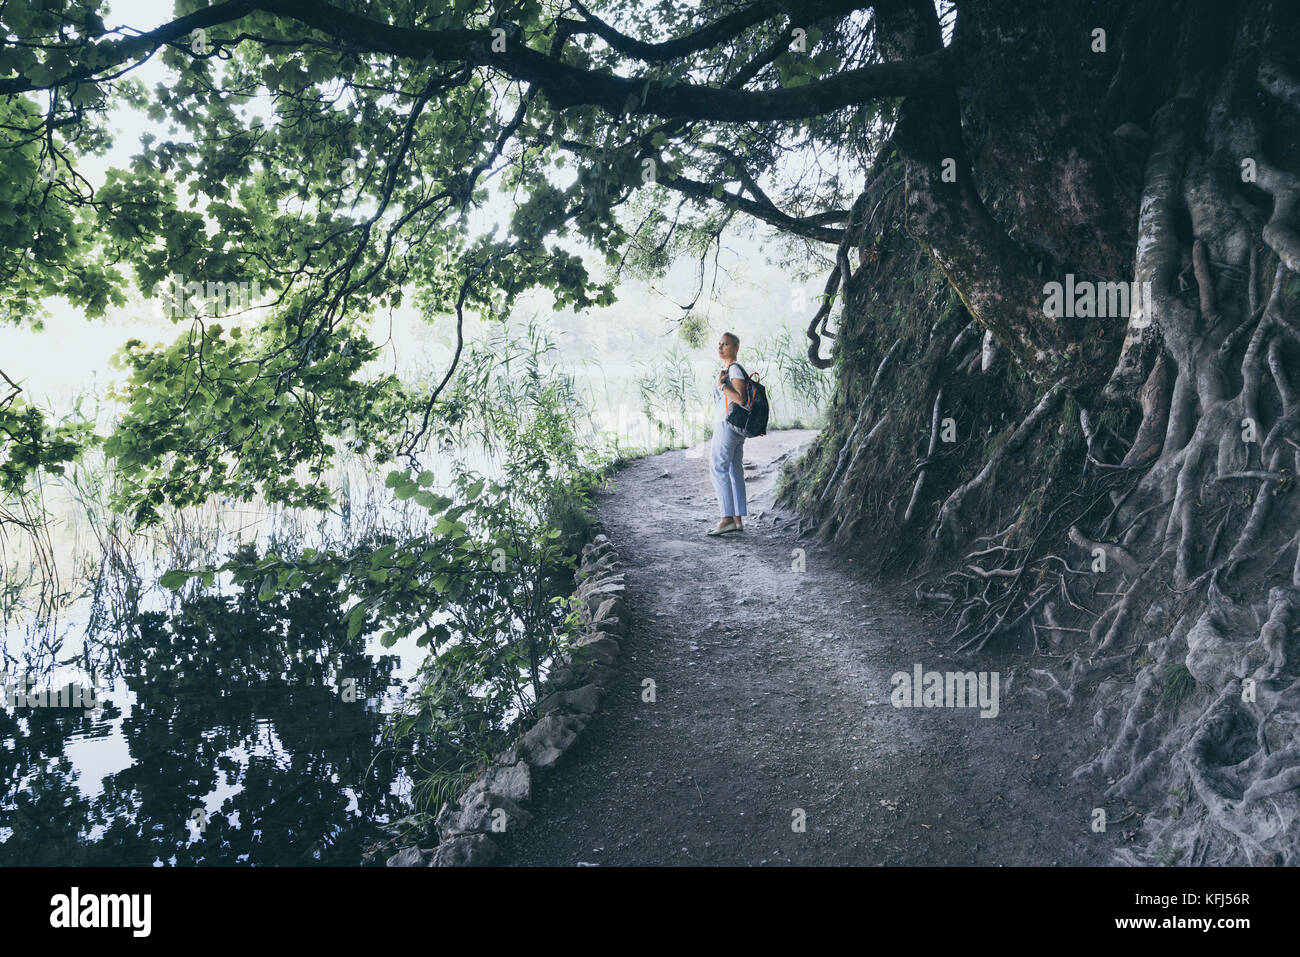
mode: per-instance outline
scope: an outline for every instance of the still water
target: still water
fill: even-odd
[[[0,703],[0,865],[357,865],[370,845],[384,838],[380,825],[409,813],[403,763],[382,740],[384,717],[423,658],[424,649],[379,646],[362,636],[350,640],[335,599],[302,591],[266,603],[250,592],[196,598],[173,613],[141,612],[130,629],[100,655],[99,708],[46,706]]]
[[[308,587],[263,601],[222,574],[213,587],[181,600],[156,584],[160,572],[230,555],[238,544],[274,547],[281,532],[300,545],[353,542],[367,529],[416,531],[412,517],[381,488],[358,482],[363,493],[312,528],[230,510],[205,511],[190,526],[173,529],[133,553],[136,576],[88,575],[114,591],[112,597],[81,597],[64,606],[64,619],[53,625],[7,614],[0,624],[0,865],[381,865],[391,847],[367,857],[388,835],[382,827],[410,814],[410,755],[395,754],[382,732],[429,652],[411,638],[386,648],[364,633],[350,640],[338,596],[314,593]],[[105,536],[90,533],[84,516],[65,509],[64,540],[54,546],[70,567],[102,553]],[[69,687],[82,691],[81,707],[58,706],[39,695],[24,702],[25,692]]]

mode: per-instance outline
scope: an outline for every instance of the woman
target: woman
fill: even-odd
[[[747,514],[745,481],[743,469],[743,454],[744,436],[732,430],[725,422],[731,403],[748,404],[747,385],[744,370],[736,361],[739,345],[738,337],[728,332],[723,334],[718,344],[718,355],[724,365],[714,385],[716,413],[711,449],[710,470],[713,482],[718,495],[722,519],[708,534],[712,536],[743,531],[742,518]]]

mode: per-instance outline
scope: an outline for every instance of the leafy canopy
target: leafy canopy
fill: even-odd
[[[414,297],[425,316],[503,315],[525,290],[548,289],[558,309],[610,303],[620,268],[663,269],[675,249],[706,250],[738,210],[812,243],[837,242],[854,189],[838,177],[845,160],[862,169],[879,141],[882,102],[944,82],[946,61],[938,54],[909,63],[880,63],[872,45],[872,14],[858,2],[818,0],[790,13],[774,2],[606,3],[459,0],[437,5],[375,0],[231,0],[210,5],[181,0],[163,25],[117,24],[96,0],[44,0],[0,7],[1,265],[4,321],[38,323],[42,297],[61,296],[95,316],[129,298],[162,296],[175,278],[198,286],[169,300],[179,335],[165,348],[131,343],[121,358],[130,370],[126,414],[105,448],[130,475],[118,503],[150,522],[164,503],[187,504],[213,493],[308,505],[323,502],[324,491],[289,476],[301,464],[316,478],[345,437],[356,447],[409,457],[427,440],[446,379],[413,391],[363,370],[375,347],[358,331],[364,319]],[[78,165],[112,146],[109,118],[123,108],[141,110],[154,126],[129,161],[93,189]],[[27,436],[4,421],[5,457],[14,472],[58,455],[13,451]],[[509,218],[487,229],[492,185],[508,193]],[[151,58],[167,67],[167,81],[149,89],[136,71]],[[242,284],[261,295],[234,308],[220,290]],[[594,273],[580,252],[598,250],[608,267]]]

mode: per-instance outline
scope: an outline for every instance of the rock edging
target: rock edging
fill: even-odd
[[[406,847],[388,859],[387,866],[473,866],[491,864],[499,854],[498,840],[529,825],[535,820],[525,807],[531,799],[534,772],[547,772],[573,745],[599,708],[601,698],[612,689],[628,625],[624,578],[613,545],[597,525],[589,542],[582,547],[575,578],[581,623],[580,634],[567,651],[559,653],[543,686],[543,693],[537,707],[538,720],[464,791],[456,803],[445,805],[435,821],[440,841],[435,848]]]

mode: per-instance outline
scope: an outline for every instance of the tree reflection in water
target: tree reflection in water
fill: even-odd
[[[199,596],[183,603],[178,613],[140,612],[93,656],[97,662],[112,662],[106,678],[112,690],[100,716],[71,708],[11,709],[0,705],[0,865],[358,864],[367,846],[386,837],[379,824],[403,817],[409,804],[398,792],[405,760],[382,746],[384,716],[375,704],[399,686],[396,655],[369,656],[363,635],[350,640],[335,599],[303,589],[265,603],[247,589],[230,596]],[[355,678],[355,701],[345,701],[339,684]],[[191,813],[201,807],[208,813],[202,833]],[[115,761],[119,769],[103,773],[98,770]]]

